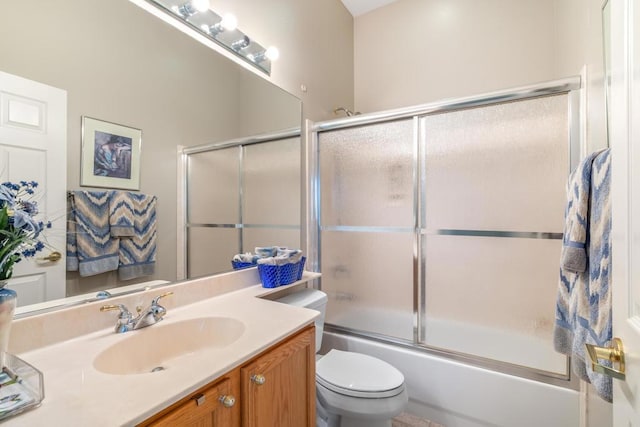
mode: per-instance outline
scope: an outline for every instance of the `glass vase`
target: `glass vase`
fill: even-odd
[[[5,354],[8,348],[11,326],[17,302],[17,295],[15,291],[6,287],[8,281],[0,281],[0,371],[5,365]]]

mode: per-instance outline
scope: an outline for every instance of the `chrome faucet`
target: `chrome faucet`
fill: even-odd
[[[167,292],[154,298],[149,307],[142,311],[142,307],[137,307],[138,316],[134,318],[132,314],[123,304],[105,305],[100,308],[100,311],[120,310],[120,311],[115,328],[115,333],[123,333],[132,330],[140,329],[154,324],[162,320],[166,313],[166,309],[157,302],[162,298],[173,294],[173,292]]]

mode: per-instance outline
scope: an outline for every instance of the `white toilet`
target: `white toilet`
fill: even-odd
[[[324,356],[318,357],[316,365],[317,418],[317,427],[391,427],[391,419],[402,411],[408,402],[408,395],[405,389],[404,376],[393,366],[379,359],[363,354],[332,349]],[[303,289],[278,299],[279,302],[320,311],[321,315],[315,322],[316,332],[316,352],[321,346],[327,299],[326,293],[313,289]]]

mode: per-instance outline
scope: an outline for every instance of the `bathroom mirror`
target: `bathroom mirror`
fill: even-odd
[[[30,2],[18,3],[0,0],[2,10],[15,12],[0,14],[0,70],[12,74],[62,89],[67,92],[67,190],[88,189],[80,186],[81,118],[86,116],[142,130],[140,192],[158,196],[158,239],[156,271],[154,275],[133,280],[133,284],[157,279],[176,281],[176,239],[179,148],[224,141],[299,127],[301,123],[301,104],[299,100],[266,80],[198,42],[127,0],[67,0],[63,2]],[[82,279],[75,273],[67,273],[67,296],[85,294],[95,296],[97,291],[128,283],[117,283],[117,273],[112,272]]]

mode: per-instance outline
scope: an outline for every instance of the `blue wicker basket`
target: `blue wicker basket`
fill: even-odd
[[[298,263],[285,264],[280,266],[274,265],[258,264],[258,270],[263,288],[273,288],[284,285],[287,285],[301,279],[304,269],[306,258],[302,257]]]
[[[237,261],[232,260],[231,262],[234,270],[245,269],[245,268],[254,267],[258,264],[254,263]]]

